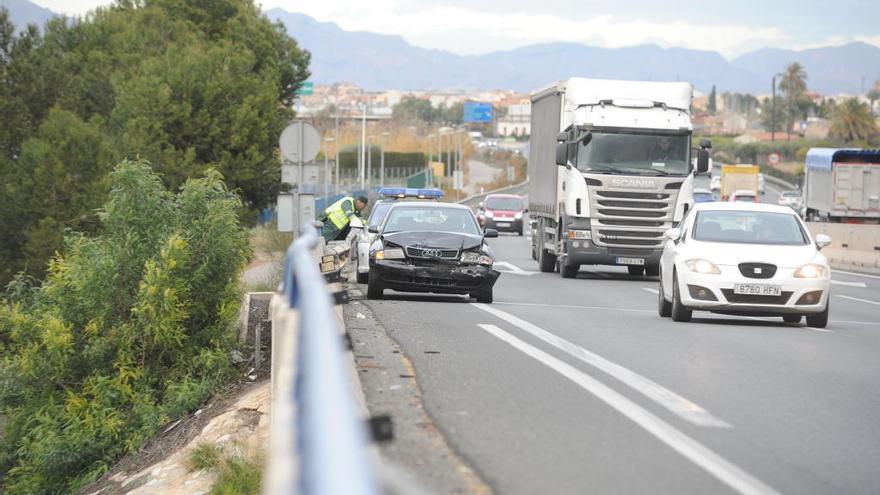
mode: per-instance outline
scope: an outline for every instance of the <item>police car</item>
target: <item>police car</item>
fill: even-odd
[[[352,229],[359,229],[356,236],[356,249],[353,249],[354,259],[356,264],[357,282],[367,284],[369,271],[369,247],[375,240],[377,234],[368,231],[375,230],[381,225],[392,205],[396,202],[402,200],[412,201],[423,200],[439,200],[443,195],[443,191],[435,188],[381,188],[378,192],[380,198],[373,206],[367,221],[367,225],[356,225],[353,220]]]

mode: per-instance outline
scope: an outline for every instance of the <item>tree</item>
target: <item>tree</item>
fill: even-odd
[[[712,89],[709,96],[708,101],[707,109],[710,114],[715,114],[717,111],[717,99],[716,88],[713,83]]]
[[[401,99],[392,109],[392,119],[396,122],[403,124],[430,123],[435,120],[435,112],[429,100],[409,95]]]
[[[799,114],[798,102],[802,100],[807,88],[806,82],[808,77],[804,68],[799,62],[793,62],[787,66],[783,72],[779,87],[785,96],[785,105],[783,116],[789,140],[791,136],[791,129]]]
[[[833,113],[829,135],[833,138],[849,143],[856,141],[866,140],[874,135],[878,132],[877,125],[873,117],[867,104],[859,102],[857,98],[851,98],[836,106]]]
[[[878,100],[880,100],[880,80],[875,82],[875,83],[872,89],[867,92],[866,96],[870,102],[870,109],[873,115],[874,103]]]
[[[761,119],[761,124],[764,129],[769,132],[778,132],[784,124],[784,116],[778,110],[773,108],[772,100],[769,97],[764,99],[760,107]]]

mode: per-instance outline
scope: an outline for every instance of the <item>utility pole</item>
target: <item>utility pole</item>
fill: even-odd
[[[771,119],[770,123],[771,131],[771,142],[775,142],[775,136],[776,114],[776,84],[775,86],[776,74],[772,78],[772,87],[771,110]]]
[[[339,109],[337,105],[336,110],[334,117],[335,125],[334,143],[335,165],[335,170],[334,195],[338,193],[338,189],[341,182],[340,178],[339,169],[339,118],[338,111]]]
[[[385,187],[385,139],[391,134],[388,132],[384,132],[381,134],[380,147],[381,151],[380,166],[380,187]]]
[[[365,100],[363,105],[362,124],[360,155],[361,159],[360,160],[359,176],[360,178],[360,186],[362,190],[365,188],[365,183],[364,168],[366,164],[366,157],[365,155],[366,151],[365,147],[366,141],[366,119],[367,105]]]
[[[372,135],[367,137],[367,196],[369,197],[370,190],[372,189],[372,141],[376,138]]]

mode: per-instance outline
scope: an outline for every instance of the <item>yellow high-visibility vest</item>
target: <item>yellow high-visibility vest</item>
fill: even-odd
[[[343,208],[343,204],[348,201],[351,207],[351,212],[355,213],[355,201],[351,196],[342,198],[325,209],[325,213],[328,219],[337,229],[342,230],[349,222],[349,217]]]

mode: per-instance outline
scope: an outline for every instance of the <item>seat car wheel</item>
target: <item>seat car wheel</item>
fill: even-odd
[[[671,308],[671,316],[674,321],[687,322],[691,320],[692,316],[692,311],[688,309],[682,304],[678,286],[677,275],[673,274],[673,300]]]
[[[476,298],[478,303],[491,304],[493,301],[493,291],[491,288],[489,289],[477,292],[471,294],[472,297]]]
[[[357,283],[362,284],[367,284],[369,280],[369,272],[365,273],[356,272],[356,277]]]
[[[645,270],[645,267],[641,266],[635,266],[631,265],[627,267],[627,268],[629,275],[634,276],[642,276]]]
[[[783,315],[783,322],[791,324],[800,323],[802,316],[803,315]]]
[[[368,275],[367,299],[382,299],[383,297],[384,288],[378,275],[377,275],[371,270]]]
[[[523,229],[521,226],[519,230],[518,229],[518,234],[519,236],[523,236]]]
[[[667,317],[671,316],[672,303],[666,300],[664,290],[664,286],[663,281],[661,275],[661,280],[659,285],[658,296],[658,312],[661,317]]]
[[[818,328],[824,328],[827,326],[829,314],[830,304],[830,297],[825,308],[821,313],[812,314],[806,315],[806,324],[811,327]]]

